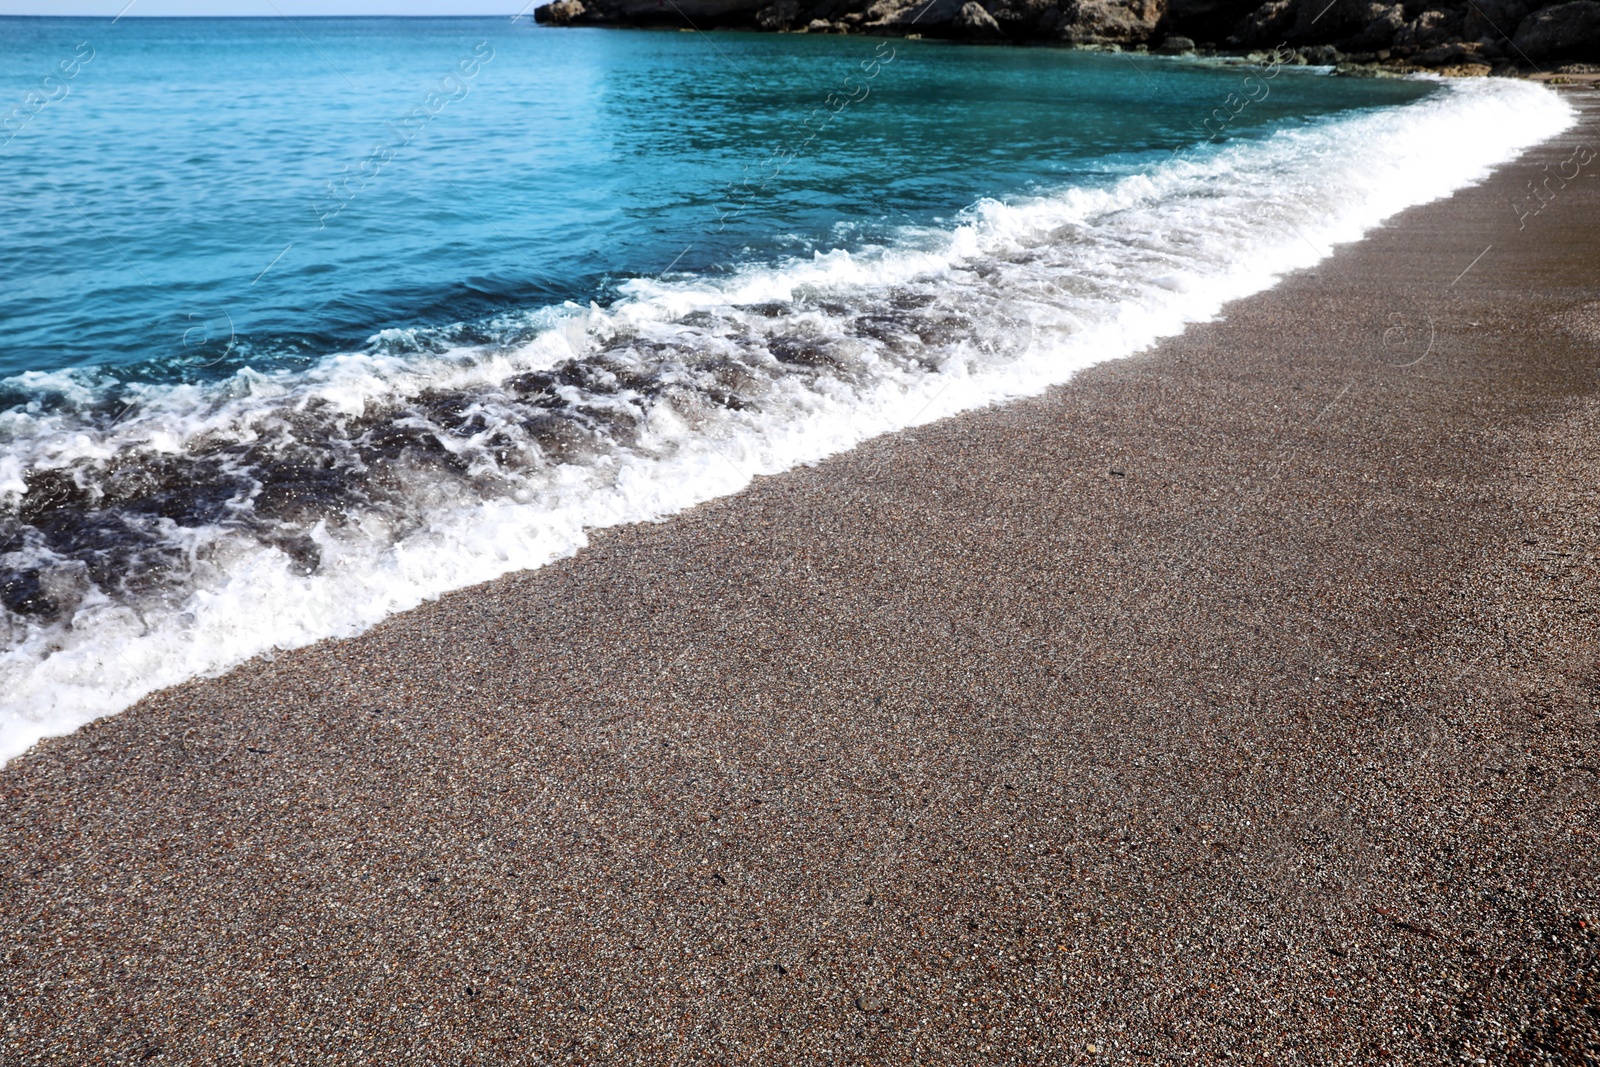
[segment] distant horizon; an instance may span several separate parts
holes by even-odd
[[[134,18],[227,18],[418,17],[514,17],[520,12],[531,16],[533,5],[524,0],[485,0],[486,10],[465,13],[434,0],[345,0],[331,3],[315,0],[212,0],[85,0],[0,0],[0,17],[59,17],[105,19]]]

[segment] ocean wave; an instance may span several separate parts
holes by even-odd
[[[908,230],[893,244],[712,277],[633,280],[610,307],[563,305],[510,316],[477,331],[384,331],[364,351],[332,355],[303,368],[185,384],[124,382],[96,372],[31,373],[0,383],[5,394],[29,398],[0,417],[0,760],[178,681],[227,669],[258,653],[358,632],[429,597],[577,552],[590,529],[662,517],[880,434],[1048,388],[1090,364],[1138,352],[1360,236],[1403,208],[1445,196],[1575,120],[1556,94],[1522,82],[1462,81],[1408,106],[1354,113],[1162,164],[1103,187],[1072,188],[1010,204],[982,200],[949,230]]]

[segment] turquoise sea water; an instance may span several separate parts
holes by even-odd
[[[1207,139],[1204,123],[1242,83],[1241,71],[1131,57],[837,37],[543,29],[506,19],[122,19],[0,19],[4,64],[0,102],[21,103],[61,63],[88,49],[76,76],[0,150],[8,195],[0,205],[0,374],[97,365],[142,378],[193,378],[361,347],[382,328],[479,326],[488,319],[566,300],[606,302],[622,280],[666,271],[699,272],[887,239],[899,225],[950,219],[982,197],[1003,198],[1069,181],[1104,182],[1172,149]],[[1343,109],[1399,103],[1430,91],[1421,83],[1285,76],[1222,128],[1226,138],[1247,137]]]
[[[867,38],[542,29],[513,19],[93,20],[0,18],[0,691],[0,760],[152,691],[270,650],[355,632],[432,596],[575,552],[593,527],[654,519],[890,430],[1047,388],[1095,361],[1126,356],[1319,259],[1406,207],[1448,194],[1572,120],[1555,95],[1527,84],[1356,80],[1285,68]]]

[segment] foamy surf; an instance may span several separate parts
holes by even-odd
[[[219,672],[262,652],[352,634],[438,594],[575,553],[593,528],[659,518],[887,432],[1045,389],[1094,363],[1135,353],[1356,239],[1401,209],[1445,196],[1576,120],[1556,94],[1526,83],[1488,80],[1452,84],[1413,105],[1346,116],[1155,166],[1106,188],[1073,188],[1011,205],[982,201],[953,230],[908,230],[894,247],[828,255],[722,278],[636,279],[613,307],[540,309],[515,331],[532,341],[419,355],[399,343],[329,357],[308,371],[242,374],[220,385],[134,386],[67,372],[14,383],[52,399],[0,416],[0,522],[4,522],[0,760],[187,678]]]

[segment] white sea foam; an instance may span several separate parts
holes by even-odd
[[[397,460],[387,472],[407,503],[348,507],[339,521],[307,520],[296,533],[317,557],[313,568],[230,522],[186,526],[156,515],[138,519],[181,579],[141,593],[83,579],[84,566],[33,539],[10,555],[9,567],[42,576],[44,593],[71,607],[51,619],[8,614],[9,647],[0,657],[0,760],[129,704],[157,688],[226,669],[262,652],[357,632],[439,594],[577,552],[591,528],[664,517],[772,474],[849,448],[867,438],[1002,400],[1036,394],[1094,363],[1135,353],[1358,238],[1400,210],[1448,195],[1574,122],[1574,111],[1553,93],[1521,81],[1461,81],[1409,106],[1354,114],[1224,148],[1198,160],[1173,160],[1104,188],[1072,188],[1012,205],[983,200],[951,231],[906,233],[903,245],[852,254],[840,251],[722,279],[635,280],[611,309],[549,308],[534,315],[544,331],[521,346],[417,356],[410,338],[290,374],[241,373],[223,386],[122,386],[135,414],[115,423],[83,416],[103,384],[81,375],[32,376],[28,388],[57,393],[63,403],[0,416],[0,501],[15,515],[31,472],[60,469],[84,486],[134,455],[143,463],[206,455],[222,440],[237,452],[304,445],[306,420],[315,420],[354,478],[369,472],[343,428],[382,409],[406,432],[428,433],[458,464],[446,480]],[[545,390],[570,404],[591,445],[565,459],[534,433],[507,381],[602,355],[638,381],[609,391],[556,382]],[[417,399],[446,394],[459,398],[453,432],[438,431]],[[726,378],[749,402],[708,403]],[[248,510],[257,496],[246,492],[227,507]],[[630,428],[607,436],[612,413]]]

